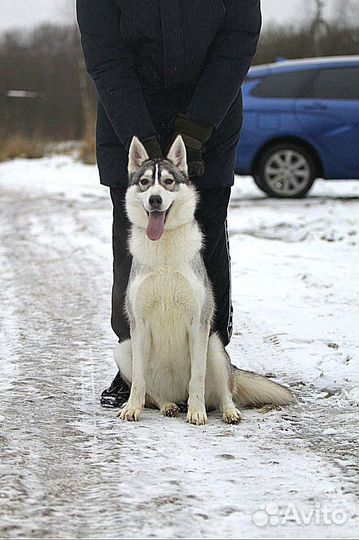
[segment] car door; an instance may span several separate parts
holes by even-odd
[[[280,137],[292,137],[299,136],[295,114],[295,99],[305,84],[309,75],[308,70],[298,70],[284,66],[273,70],[269,67],[265,74],[262,69],[260,75],[256,75],[255,71],[251,73],[245,84],[244,91],[244,119],[241,136],[241,140],[237,152],[237,169],[241,171],[253,168],[248,161],[253,159],[264,145],[271,141]]]
[[[358,150],[359,142],[359,94],[358,83],[359,67],[353,66],[325,67],[313,70],[310,82],[306,87],[304,94],[296,100],[296,115],[304,130],[321,151],[321,158],[324,165],[325,176],[329,178],[359,178],[359,154]]]

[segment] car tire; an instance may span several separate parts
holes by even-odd
[[[301,198],[306,196],[318,175],[318,168],[313,154],[306,148],[298,144],[282,142],[273,145],[265,149],[259,157],[254,178],[256,185],[265,193],[271,197],[278,198]]]

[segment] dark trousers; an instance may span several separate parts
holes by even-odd
[[[213,287],[216,307],[212,330],[217,332],[225,346],[229,343],[232,332],[232,316],[233,312],[231,300],[230,265],[230,260],[227,227],[227,210],[230,196],[231,188],[211,188],[200,191],[200,200],[196,212],[196,218],[204,235],[205,243],[203,251],[203,256],[208,275]],[[113,273],[112,310],[111,325],[120,342],[130,337],[129,325],[124,311],[125,297],[131,265],[131,256],[128,251],[127,242],[129,223],[125,211],[125,188],[109,188],[113,205]]]

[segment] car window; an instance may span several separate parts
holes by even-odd
[[[308,94],[306,97],[314,99],[343,100],[359,100],[359,68],[351,67],[339,68],[318,70],[312,83],[308,89]]]
[[[303,89],[306,85],[311,73],[311,72],[307,70],[297,71],[273,74],[262,78],[259,84],[255,86],[251,92],[252,96],[267,98],[278,98],[287,99],[299,97],[302,93]]]

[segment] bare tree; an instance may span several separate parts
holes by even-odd
[[[87,72],[81,47],[79,32],[76,32],[77,39],[76,40],[76,50],[78,66],[80,96],[84,121],[84,135],[87,137],[91,137],[91,133],[94,129],[94,121],[95,121],[93,108],[91,102],[91,91],[89,78]],[[73,24],[76,19],[75,10],[76,0],[61,0],[60,4],[58,8],[63,15],[67,18],[69,24]]]
[[[327,23],[324,18],[325,0],[315,0],[315,16],[311,28],[311,34],[313,41],[313,50],[315,56],[320,56],[322,53],[322,45],[324,38],[328,33],[329,27]]]
[[[38,28],[29,34],[7,33],[0,42],[0,102],[1,112],[0,137],[19,134],[27,136],[54,140],[77,139],[82,137],[86,128],[85,116],[81,96],[81,88],[78,63],[80,56],[77,28],[71,27],[61,27],[45,25]],[[94,98],[87,108],[94,109]],[[13,92],[14,90],[23,91],[22,96]],[[29,98],[35,94],[39,95],[39,99]]]

